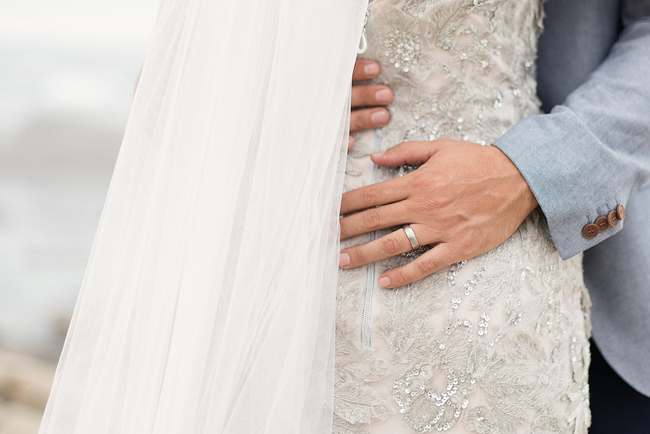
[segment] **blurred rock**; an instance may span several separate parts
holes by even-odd
[[[42,412],[35,410],[31,407],[20,404],[11,403],[0,404],[0,434],[37,434],[39,428]]]
[[[55,364],[43,361],[29,355],[17,353],[0,347],[0,434],[37,434],[40,422],[49,394],[55,371]]]

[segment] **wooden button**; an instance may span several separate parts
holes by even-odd
[[[619,220],[624,220],[625,216],[625,209],[623,205],[621,204],[619,204],[616,209],[617,216]]]
[[[608,215],[607,219],[608,221],[609,226],[613,228],[617,226],[619,222],[619,219],[616,211],[611,211]]]
[[[584,226],[582,233],[584,237],[588,239],[592,239],[596,237],[599,233],[599,227],[595,224],[588,224]]]
[[[595,224],[598,228],[600,233],[605,232],[608,228],[609,230],[609,225],[607,217],[602,216],[597,219],[596,218]]]

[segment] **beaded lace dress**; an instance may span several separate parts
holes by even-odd
[[[586,433],[590,420],[587,374],[589,362],[589,299],[582,280],[581,256],[563,262],[553,246],[542,214],[535,210],[503,245],[474,259],[453,265],[413,284],[387,291],[376,283],[379,273],[411,260],[418,251],[340,273],[336,339],[336,377],[334,409],[334,434],[398,434],[435,432],[497,434]],[[539,112],[534,69],[537,41],[542,28],[541,0],[374,0],[367,28],[368,51],[364,57],[380,62],[383,71],[373,82],[389,85],[394,91],[394,101],[389,107],[391,122],[382,129],[355,135],[357,143],[348,157],[344,189],[348,190],[399,176],[414,168],[381,168],[371,165],[369,153],[387,149],[405,140],[431,140],[444,137],[488,145],[522,118]],[[363,243],[384,235],[384,230],[343,242],[343,247]]]

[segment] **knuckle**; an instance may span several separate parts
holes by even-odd
[[[429,182],[423,176],[419,176],[418,174],[413,173],[413,175],[410,180],[410,182],[411,186],[415,189],[422,189],[428,186]]]
[[[435,263],[432,259],[428,258],[421,258],[417,263],[418,270],[425,275],[428,275],[434,272],[436,268],[436,264]]]
[[[365,110],[362,115],[361,121],[362,125],[363,130],[369,130],[374,128],[372,120],[372,114],[369,110]]]
[[[358,59],[357,59],[354,66],[353,71],[353,79],[360,80],[358,79],[362,79],[365,77],[364,70],[364,64]]]
[[[384,251],[389,254],[393,255],[399,252],[401,249],[400,243],[393,237],[391,236],[387,236],[389,237],[385,237],[382,241],[382,246]]]
[[[375,204],[376,201],[378,196],[378,192],[376,187],[372,186],[370,186],[363,191],[362,195],[362,199],[363,203],[367,206],[371,206]]]
[[[371,113],[366,109],[361,110],[356,110],[352,112],[350,119],[351,131],[362,131],[372,129],[373,127],[371,116]]]
[[[353,263],[358,264],[365,264],[366,262],[367,256],[363,249],[358,248],[360,249],[355,249],[350,252]]]
[[[406,274],[402,269],[399,268],[392,271],[394,271],[393,285],[396,286],[401,286],[405,285],[410,282],[410,280]]]
[[[351,88],[351,106],[352,108],[357,107],[360,105],[361,94],[362,92],[359,85],[353,85]]]
[[[370,86],[366,85],[354,85],[353,88],[353,107],[359,107],[371,105],[373,97],[373,93],[371,91]]]
[[[363,90],[362,98],[365,105],[372,105],[376,102],[375,97],[376,89],[372,86],[365,86]]]
[[[380,225],[380,217],[379,212],[375,209],[371,209],[363,212],[363,223],[365,227],[370,229],[375,228]]]
[[[440,200],[436,198],[424,198],[420,203],[421,208],[428,211],[433,210],[440,208],[442,204]]]
[[[475,242],[473,237],[465,236],[466,237],[461,237],[457,242],[457,248],[459,252],[459,253],[468,254],[472,252],[475,246]]]
[[[350,130],[353,131],[358,131],[362,129],[362,124],[363,120],[362,117],[362,113],[358,111],[354,111],[351,113],[350,120]]]
[[[422,197],[418,202],[418,208],[423,211],[430,211],[439,210],[443,208],[449,208],[450,205],[452,205],[453,201],[452,197],[447,195],[434,195],[436,196]]]
[[[435,223],[436,228],[440,231],[447,233],[448,233],[454,229],[457,223],[453,218],[449,218],[448,216],[442,216],[444,217],[438,219]]]
[[[340,238],[343,239],[347,239],[348,237],[349,231],[346,223],[340,222]]]

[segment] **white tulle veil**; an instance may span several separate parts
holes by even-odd
[[[351,74],[367,4],[365,0],[163,0],[152,44],[141,79],[80,294],[41,428],[40,434],[256,433],[332,433],[333,346],[338,248],[338,219],[347,131]]]

